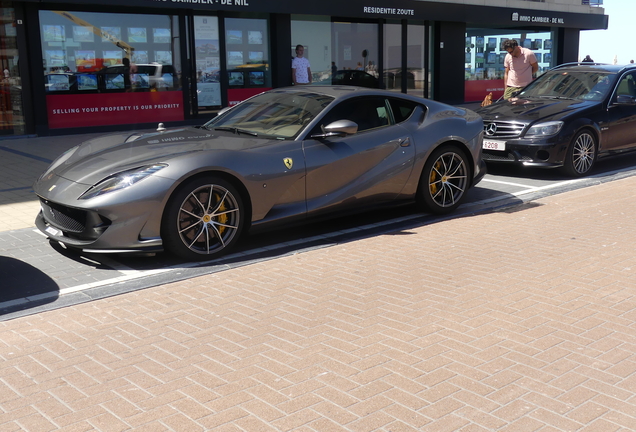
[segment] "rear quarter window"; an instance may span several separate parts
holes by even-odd
[[[415,109],[419,104],[415,102],[411,101],[393,98],[390,98],[389,101],[396,123],[400,123],[405,121],[411,116]]]

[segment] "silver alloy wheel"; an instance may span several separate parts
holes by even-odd
[[[596,154],[595,155],[596,149],[594,139],[589,133],[585,132],[580,134],[576,139],[573,145],[572,158],[572,164],[576,172],[580,174],[587,173],[591,168],[594,162]]]
[[[468,171],[465,160],[453,151],[449,151],[440,155],[434,162],[430,171],[428,182],[428,189],[431,197],[436,204],[443,208],[454,206],[463,197],[468,185]]]
[[[177,228],[181,241],[191,251],[198,254],[213,254],[225,248],[237,234],[239,227],[241,210],[236,198],[229,190],[219,185],[209,184],[200,186],[188,194],[179,207],[177,221]]]

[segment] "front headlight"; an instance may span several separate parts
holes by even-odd
[[[101,181],[82,194],[79,199],[89,199],[101,195],[126,188],[138,182],[151,175],[168,166],[167,164],[156,164],[118,173]]]
[[[534,125],[529,128],[525,135],[527,137],[546,137],[550,136],[555,135],[560,131],[563,125],[563,121],[550,121],[552,122],[539,123]]]

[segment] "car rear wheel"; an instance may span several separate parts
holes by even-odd
[[[162,238],[166,250],[186,260],[202,260],[214,258],[228,251],[238,240],[244,224],[244,206],[240,195],[234,186],[221,178],[210,177],[191,180],[178,189],[168,202],[162,223]]]
[[[449,145],[438,148],[434,151],[426,162],[421,178],[418,193],[418,199],[429,212],[437,214],[444,214],[450,212],[459,206],[469,186],[469,176],[470,170],[465,152],[454,146]]]
[[[565,162],[563,167],[566,174],[570,176],[577,177],[583,176],[590,172],[596,160],[597,154],[597,145],[595,136],[589,130],[583,130],[575,135],[568,149]]]

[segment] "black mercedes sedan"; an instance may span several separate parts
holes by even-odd
[[[636,149],[636,65],[627,66],[600,64],[572,63],[558,66],[548,71],[519,92],[515,97],[475,110],[483,117],[485,134],[483,145],[483,159],[488,163],[510,163],[525,166],[550,168],[561,167],[568,176],[577,177],[588,174],[598,158]]]

